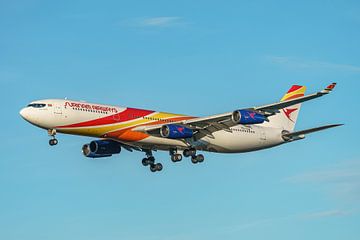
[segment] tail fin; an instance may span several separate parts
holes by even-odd
[[[282,128],[285,130],[292,131],[294,130],[298,115],[301,107],[301,103],[299,104],[293,105],[279,110],[281,111],[268,119],[271,121],[269,122],[272,127],[277,127]],[[293,85],[283,97],[280,101],[284,101],[304,96],[306,90],[306,86]]]

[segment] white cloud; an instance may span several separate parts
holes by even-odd
[[[301,218],[308,219],[313,219],[324,218],[335,217],[349,215],[350,213],[349,211],[345,211],[336,209],[337,210],[330,210],[315,212],[308,213],[306,214],[300,215]]]
[[[293,57],[285,56],[267,56],[266,59],[273,64],[279,65],[291,68],[300,69],[322,69],[339,71],[352,72],[360,72],[360,66],[353,65],[349,64],[345,64],[335,63],[323,61],[319,61],[307,60]]]
[[[265,218],[251,221],[244,223],[243,223],[236,225],[224,227],[219,229],[219,231],[228,233],[231,232],[238,232],[247,229],[252,228],[261,227],[265,225],[278,224],[284,222],[300,220],[312,220],[322,218],[329,218],[336,217],[345,216],[349,215],[355,211],[347,211],[336,209],[331,210],[317,211],[312,212],[295,214],[291,214],[286,216],[282,216],[269,218]]]
[[[353,201],[354,200],[356,201],[360,199],[360,161],[346,161],[339,164],[328,166],[323,169],[311,171],[299,174],[286,178],[285,181],[287,182],[299,184],[316,184],[320,186],[324,190],[331,193],[334,196]]]
[[[297,183],[302,182],[334,182],[345,181],[351,179],[351,178],[360,177],[360,173],[358,169],[332,169],[328,170],[322,170],[305,173],[293,176],[288,178],[287,180],[293,182]]]
[[[161,28],[179,26],[184,24],[183,20],[181,17],[173,16],[161,16],[159,17],[138,18],[124,21],[120,24],[127,26],[133,27],[150,28]]]
[[[157,27],[164,27],[176,25],[180,23],[181,18],[179,17],[154,17],[152,18],[147,18],[143,19],[140,23],[142,26]]]

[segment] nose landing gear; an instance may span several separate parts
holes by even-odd
[[[57,145],[58,143],[58,141],[55,136],[56,136],[56,130],[54,129],[49,129],[48,132],[49,136],[50,136],[53,138],[49,140],[49,145],[52,146]]]
[[[52,146],[59,144],[58,143],[58,141],[55,137],[54,139],[50,139],[49,141],[49,145]]]

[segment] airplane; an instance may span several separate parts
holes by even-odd
[[[57,133],[87,136],[97,138],[89,143],[83,145],[82,150],[83,155],[90,158],[99,158],[108,157],[120,153],[122,149],[130,151],[137,150],[145,153],[142,164],[149,167],[152,172],[162,171],[163,167],[162,163],[156,163],[152,152],[159,150],[168,151],[172,162],[180,162],[183,157],[190,157],[193,164],[204,162],[204,155],[197,152],[202,151],[224,153],[242,153],[264,149],[295,141],[304,139],[305,135],[322,130],[343,125],[344,124],[332,124],[298,131],[294,131],[295,126],[302,102],[308,101],[329,94],[334,88],[337,83],[332,83],[322,90],[309,95],[305,95],[306,86],[294,85],[290,88],[279,102],[262,106],[238,109],[230,112],[204,117],[198,117],[126,107],[122,107],[77,101],[65,99],[49,99],[33,101],[20,111],[20,115],[28,122],[38,127],[46,130],[51,138],[48,143],[52,146],[57,145],[58,141],[56,137]]]

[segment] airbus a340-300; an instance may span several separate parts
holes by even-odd
[[[89,103],[65,99],[50,99],[33,101],[20,111],[20,115],[27,121],[36,126],[47,130],[51,138],[48,143],[52,146],[57,144],[56,134],[61,133],[88,136],[98,138],[82,146],[82,152],[86,157],[95,158],[109,157],[120,153],[122,149],[130,151],[136,150],[144,152],[146,156],[142,161],[143,166],[149,166],[152,172],[161,171],[163,167],[161,163],[156,163],[153,152],[159,150],[168,151],[173,162],[181,161],[183,156],[189,157],[194,164],[204,162],[204,155],[197,153],[201,151],[224,153],[241,153],[268,148],[302,139],[310,133],[342,125],[338,123],[294,132],[295,125],[302,102],[314,99],[330,93],[336,84],[332,83],[323,90],[309,95],[305,95],[306,86],[293,85],[279,102],[262,106],[239,109],[231,112],[204,117],[198,117],[148,110]]]

